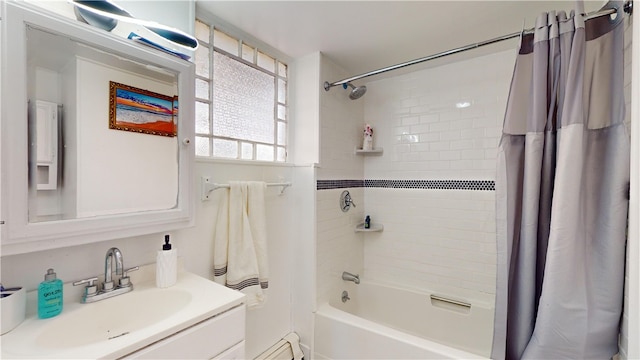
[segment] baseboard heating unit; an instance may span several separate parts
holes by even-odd
[[[292,332],[287,335],[271,347],[258,356],[257,356],[255,360],[301,360],[304,356],[299,344],[300,338],[296,333]]]

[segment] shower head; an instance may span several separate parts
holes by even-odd
[[[346,82],[341,84],[344,89],[348,89],[348,87],[351,87],[352,89],[349,95],[350,100],[355,100],[360,98],[361,97],[365,94],[367,90],[366,86],[362,86],[356,87],[352,84],[350,82]],[[340,85],[340,82],[334,83],[330,83],[326,81],[324,83],[324,87],[325,91],[328,91],[334,86]]]
[[[350,100],[355,100],[360,98],[361,97],[366,93],[367,89],[364,85],[357,87],[350,83],[344,83],[343,86],[344,89],[347,89],[347,87],[351,87],[352,89],[349,95]]]

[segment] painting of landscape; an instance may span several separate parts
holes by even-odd
[[[110,82],[110,105],[109,128],[113,129],[137,132],[155,135],[170,136],[172,137],[177,135],[177,118],[175,114],[177,110],[177,97],[164,95],[114,82]]]

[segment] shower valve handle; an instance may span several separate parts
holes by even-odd
[[[354,207],[355,209],[356,205],[353,201],[350,195],[348,193],[345,197],[345,205],[350,205]]]

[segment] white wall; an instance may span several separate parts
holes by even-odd
[[[292,307],[292,329],[300,336],[301,346],[305,354],[305,358],[311,358],[313,351],[314,317],[313,313],[316,309],[316,199],[315,192],[316,184],[315,180],[316,170],[313,166],[295,168],[293,179],[298,189],[292,196],[296,214],[294,221],[294,236],[291,243],[293,265],[291,269],[293,280],[291,297]]]
[[[385,148],[383,156],[365,158],[365,179],[459,179],[490,180],[495,178],[495,160],[509,86],[515,60],[515,49],[501,52],[378,81],[367,83],[369,90],[364,98],[365,106],[365,120],[373,125],[376,145]],[[471,106],[460,109],[455,106],[460,102],[469,102]]]
[[[247,358],[253,358],[265,350],[291,331],[292,317],[291,307],[293,252],[292,245],[296,238],[294,230],[297,219],[295,199],[300,196],[299,191],[304,188],[302,184],[293,181],[294,168],[286,165],[253,165],[202,162],[197,162],[196,171],[197,182],[203,176],[210,176],[212,182],[227,183],[231,180],[253,180],[271,182],[291,181],[293,185],[281,196],[279,188],[268,188],[265,195],[269,268],[269,286],[266,303],[260,308],[248,311],[246,323],[247,333],[246,354]],[[185,258],[185,263],[188,269],[202,276],[212,279],[213,259],[213,238],[216,217],[220,200],[226,190],[218,190],[212,193],[208,201],[197,200],[196,209],[196,227],[179,231],[175,236],[183,240],[181,253]]]
[[[334,300],[341,296],[344,283],[340,276],[344,271],[362,275],[364,267],[363,237],[362,233],[355,233],[354,228],[363,222],[364,210],[364,193],[363,188],[339,188],[341,189],[318,190],[316,195],[317,221],[317,248],[317,303],[328,302],[330,298]],[[339,206],[340,193],[347,189],[358,207],[352,208],[347,212],[342,212]]]
[[[178,185],[177,137],[161,136],[109,129],[109,107],[110,81],[150,91],[172,97],[177,94],[176,85],[172,83],[166,83],[94,62],[87,59],[77,58],[77,95],[75,103],[77,110],[77,138],[73,141],[78,143],[77,164],[77,217],[84,217],[152,210],[172,209],[176,204]],[[104,171],[104,169],[121,169],[119,172]]]
[[[289,66],[290,75],[289,89],[296,101],[291,103],[290,112],[295,121],[290,124],[290,133],[294,135],[291,140],[291,151],[292,161],[297,164],[315,164],[319,162],[320,142],[320,94],[321,90],[318,84],[320,77],[320,64],[321,54],[317,52],[295,59]]]
[[[340,296],[343,281],[341,275],[343,271],[359,274],[363,271],[363,234],[353,232],[357,224],[363,222],[364,210],[365,209],[363,188],[341,189],[317,190],[316,194],[317,252],[316,259],[317,302],[326,302],[330,296]],[[362,145],[363,117],[363,100],[350,100],[348,96],[349,92],[341,87],[334,87],[329,92],[322,90],[320,94],[320,163],[317,172],[317,180],[362,179],[364,169],[362,156],[355,155],[355,148]],[[325,81],[333,82],[348,76],[347,72],[323,54],[320,60],[320,85]],[[342,212],[339,206],[340,193],[348,189],[356,206],[347,212]]]
[[[365,119],[373,125],[376,145],[384,148],[384,155],[365,158],[365,179],[414,180],[495,180],[495,159],[516,51],[511,50],[429,69],[366,84],[369,90],[365,98]],[[466,190],[365,188],[366,213],[375,221],[384,224],[384,232],[366,235],[364,244],[365,274],[368,279],[414,288],[427,289],[454,296],[493,302],[495,290],[495,200],[493,191]],[[460,102],[469,102],[471,106],[460,109],[455,106]]]
[[[355,147],[362,147],[362,136],[364,124],[363,102],[362,98],[358,100],[350,100],[348,96],[351,89],[345,90],[340,86],[336,86],[329,91],[321,90],[320,95],[320,162],[318,172],[318,179],[326,180],[331,179],[362,179],[363,169],[362,157],[355,155]],[[325,81],[333,82],[348,77],[348,73],[326,56],[322,55],[320,63],[320,76],[319,87]]]
[[[405,287],[435,292],[452,297],[494,303],[496,265],[495,256],[495,227],[494,194],[488,191],[366,188],[366,211],[374,221],[384,224],[384,232],[365,234],[364,251],[364,273],[367,279]]]

